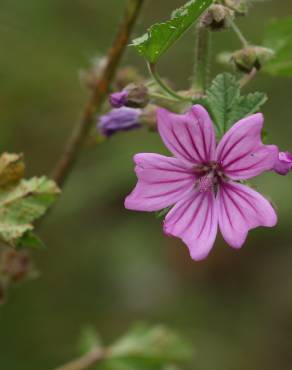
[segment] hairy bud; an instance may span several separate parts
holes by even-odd
[[[137,109],[124,107],[118,109],[114,109],[99,118],[98,121],[97,127],[103,135],[108,137],[120,131],[127,131],[136,129],[141,127],[141,122],[140,118],[141,114],[141,109]]]
[[[142,114],[141,117],[141,123],[147,127],[150,131],[157,131],[157,106],[153,104],[150,104],[144,109]]]
[[[129,84],[125,89],[120,92],[115,93],[111,95],[109,99],[111,104],[115,108],[119,108],[123,106],[134,108],[144,108],[148,105],[149,101],[149,96],[147,87],[142,84],[137,85],[135,84]]]
[[[225,6],[234,11],[236,15],[240,15],[242,16],[246,15],[248,11],[249,5],[247,0],[224,0],[223,2]]]
[[[218,4],[214,4],[209,7],[209,8],[207,12],[205,13],[201,19],[201,24],[199,24],[203,27],[206,27],[213,31],[220,31],[225,29],[229,27],[228,19],[229,17],[233,17],[234,15],[233,11],[225,6]]]
[[[131,67],[125,67],[118,70],[116,75],[115,82],[115,86],[117,90],[122,90],[130,84],[133,83],[138,84],[143,83],[144,79],[135,68]]]
[[[107,61],[108,60],[104,57],[102,58],[97,58],[93,60],[91,65],[89,69],[80,71],[79,75],[80,81],[82,85],[90,90],[92,90],[96,88],[97,81],[99,80],[101,76]]]
[[[233,53],[231,59],[232,61],[239,70],[246,73],[250,73],[254,67],[258,70],[268,61],[274,56],[273,50],[267,48],[256,46],[252,46],[240,50]]]

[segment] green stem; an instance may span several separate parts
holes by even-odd
[[[239,39],[243,46],[245,48],[249,46],[249,43],[243,34],[240,29],[237,25],[230,16],[228,19],[228,20],[231,27]]]
[[[195,58],[194,67],[192,86],[195,89],[200,90],[204,92],[208,86],[210,61],[211,53],[211,32],[205,27],[199,25],[196,30]]]
[[[163,90],[171,97],[177,100],[184,101],[191,101],[191,99],[183,96],[177,93],[165,83],[159,75],[156,70],[156,65],[151,63],[148,63],[148,65],[149,71],[152,77],[157,83],[161,88]]]
[[[168,100],[166,101],[177,103],[178,99],[173,97],[160,94],[151,92],[152,93],[149,93],[150,98],[154,99],[155,101],[155,99],[162,100]]]
[[[87,369],[92,366],[101,362],[106,359],[107,354],[106,350],[104,350],[98,347],[90,352],[87,353],[83,356],[63,366],[57,368],[56,370],[83,370]]]

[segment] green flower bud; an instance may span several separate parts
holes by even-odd
[[[249,6],[249,5],[247,0],[223,0],[224,5],[235,12],[235,15],[243,16],[247,14]]]
[[[128,92],[126,106],[133,108],[142,108],[146,107],[149,103],[149,96],[148,89],[145,85],[141,84],[130,84],[124,89]]]
[[[225,6],[218,4],[212,4],[206,12],[201,19],[201,22],[200,26],[208,28],[213,31],[220,31],[228,28],[229,26],[228,19],[229,17],[233,17],[234,15],[233,11]]]
[[[250,73],[254,67],[258,70],[262,68],[262,66],[274,56],[273,50],[266,48],[258,46],[252,46],[240,50],[233,53],[231,57],[232,61],[239,70],[246,73]]]

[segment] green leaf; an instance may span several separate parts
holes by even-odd
[[[207,90],[206,95],[206,100],[213,116],[215,123],[219,132],[223,133],[227,131],[231,123],[231,114],[233,108],[240,96],[240,90],[238,82],[234,76],[226,73],[217,76],[212,83],[211,87]]]
[[[49,180],[45,177],[33,178],[29,180],[21,180],[19,183],[12,187],[6,188],[0,188],[0,239],[5,242],[15,247],[26,243],[36,245],[37,243],[35,238],[30,233],[33,229],[32,223],[43,215],[56,199],[57,195],[59,194],[59,190],[57,186],[53,181]]]
[[[273,49],[275,52],[275,57],[265,66],[264,71],[272,75],[287,76],[292,76],[292,16],[291,16],[278,20],[271,21],[267,27],[265,36],[264,41],[264,46]]]
[[[22,178],[24,173],[25,167],[22,154],[17,154],[3,153],[0,157],[0,187],[2,187],[10,185],[18,181]]]
[[[245,96],[241,96],[239,97],[237,102],[234,106],[231,112],[230,117],[230,123],[234,123],[243,118],[255,113],[259,111],[261,106],[265,104],[267,102],[268,98],[266,94],[259,92],[254,92],[256,93],[251,93]]]
[[[28,231],[23,235],[17,243],[17,248],[29,248],[34,249],[45,248],[45,246],[41,239],[31,231]]]
[[[188,344],[184,341],[174,332],[163,326],[150,327],[143,325],[135,326],[135,327],[119,340],[110,347],[110,354],[111,359],[142,359],[145,361],[149,361],[158,364],[164,365],[172,363],[182,363],[189,360],[192,354],[192,352]]]
[[[156,63],[161,56],[163,54],[189,29],[200,16],[211,4],[214,0],[191,0],[185,4],[185,5],[173,12],[170,20],[164,23],[158,23],[151,26],[147,33],[137,39],[133,40],[133,44],[139,53],[151,63]]]
[[[258,92],[253,93],[243,96],[241,94],[239,82],[237,80],[233,75],[226,73],[217,76],[212,83],[211,87],[207,90],[205,98],[203,98],[203,104],[207,107],[211,114],[215,125],[216,126],[217,136],[220,137],[235,123],[246,116],[253,114],[259,111],[261,107],[267,100],[266,94]]]

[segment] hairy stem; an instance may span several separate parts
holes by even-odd
[[[242,88],[246,86],[248,84],[256,77],[258,72],[257,68],[254,67],[249,74],[247,74],[241,79],[239,83],[240,83],[240,87]]]
[[[152,77],[161,88],[164,92],[165,92],[171,97],[177,100],[184,101],[190,101],[190,99],[179,94],[170,88],[162,79],[159,75],[156,69],[156,65],[154,64],[149,63],[148,65],[149,71]]]
[[[106,357],[106,351],[98,347],[90,352],[89,352],[83,356],[63,366],[57,368],[56,370],[82,370],[87,369],[92,366],[99,363],[105,359]]]
[[[237,25],[232,18],[233,17],[229,17],[228,20],[231,27],[239,39],[242,44],[243,47],[245,48],[249,46],[249,43]]]
[[[70,137],[63,153],[53,172],[53,177],[59,186],[62,186],[70,173],[77,158],[84,142],[90,130],[94,124],[95,113],[99,110],[109,90],[110,85],[125,49],[128,43],[130,35],[144,0],[128,0],[126,4],[125,13],[113,43],[107,54],[106,63],[104,67],[99,80],[97,80],[95,88],[84,110],[81,120],[74,129]]]
[[[195,55],[194,69],[193,76],[192,87],[197,90],[204,92],[208,85],[210,61],[211,47],[210,42],[211,44],[211,32],[205,27],[198,25],[197,30],[196,28]]]

